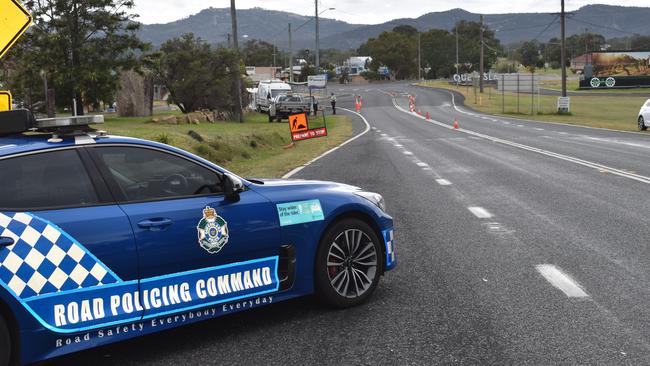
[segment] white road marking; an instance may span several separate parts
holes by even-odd
[[[548,264],[541,264],[536,266],[537,271],[552,285],[563,292],[569,297],[582,298],[589,296],[574,279],[573,279],[554,265]]]
[[[331,149],[311,160],[303,165],[292,170],[283,176],[281,177],[286,180],[296,174],[309,165],[326,156],[361,137],[370,131],[370,125],[366,118],[360,114],[346,108],[339,107],[343,110],[356,115],[362,119],[366,126],[366,128],[362,132],[355,136],[349,139],[337,146]]]
[[[396,108],[404,113],[409,114],[417,118],[420,118],[441,127],[479,137],[495,142],[555,158],[598,170],[602,170],[615,175],[630,179],[650,185],[650,177],[628,172],[601,164],[550,151],[526,145],[480,133],[469,130],[463,128],[455,129],[450,125],[432,119],[426,120],[425,118],[409,112],[401,107],[393,99],[393,103]],[[456,107],[457,110],[461,110]]]
[[[535,130],[540,131],[544,131],[544,129],[542,128],[535,128]]]
[[[409,156],[413,156],[414,154],[412,152],[408,151],[404,151],[403,154]]]
[[[477,217],[477,218],[484,219],[493,217],[493,216],[490,212],[485,209],[481,207],[475,207],[468,207],[469,211]]]
[[[416,164],[417,166],[425,168],[425,167],[429,167],[430,166],[426,163],[422,162],[417,162]]]
[[[400,148],[404,146],[401,144],[394,144],[394,146]]]
[[[568,135],[568,133],[566,132],[556,132],[563,135]]]
[[[453,184],[448,180],[444,179],[443,179],[436,179],[436,181],[439,185],[444,186],[448,186]]]
[[[379,134],[383,137],[387,137],[388,135],[384,133]]]

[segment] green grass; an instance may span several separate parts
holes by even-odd
[[[465,95],[465,104],[469,107],[485,113],[527,119],[581,125],[627,131],[636,131],[638,111],[647,98],[643,97],[574,96],[571,97],[571,114],[560,114],[556,113],[557,101],[557,96],[541,96],[539,100],[539,108],[537,94],[532,100],[530,94],[521,94],[519,98],[519,112],[517,108],[517,95],[512,93],[505,93],[505,110],[502,105],[502,95],[495,90],[486,91],[482,97],[476,96],[472,87],[462,87],[458,88],[443,81],[424,82],[424,86],[443,88],[457,91]]]
[[[328,137],[298,142],[294,148],[284,149],[291,141],[288,123],[268,123],[268,116],[252,112],[246,116],[246,123],[228,122],[204,123],[197,125],[184,124],[174,125],[153,122],[151,117],[121,118],[111,114],[106,114],[106,122],[102,129],[107,130],[110,134],[149,139],[178,147],[196,154],[245,177],[279,177],[294,168],[301,165],[327,150],[338,145],[350,137],[352,133],[352,124],[348,116],[327,116]],[[165,115],[180,115],[180,112],[165,111]],[[315,122],[312,127],[319,127]]]

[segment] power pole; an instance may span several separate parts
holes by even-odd
[[[293,81],[293,59],[292,38],[292,26],[290,22],[288,26],[289,44],[289,79],[292,84]]]
[[[456,74],[460,76],[459,71],[459,38],[458,27],[456,24],[456,31],[455,29],[456,37]]]
[[[318,4],[318,0],[315,0],[315,21],[316,43],[316,49],[315,64],[317,71],[320,67],[320,56],[319,35],[319,17]]]
[[[561,58],[560,62],[562,63],[562,96],[566,98],[566,38],[565,27],[564,20],[565,22],[564,4],[564,0],[560,0],[562,1],[562,9],[560,13],[560,17],[561,31],[560,30],[562,40],[561,43],[560,58]]]
[[[483,15],[481,15],[481,58],[479,67],[479,71],[480,75],[479,74],[478,79],[479,90],[482,94],[483,92],[483,73],[484,75],[485,71],[483,68],[483,44],[486,42],[483,42]]]
[[[418,83],[421,79],[422,81],[421,74],[421,33],[419,29],[418,32]]]
[[[242,87],[240,65],[240,59],[238,43],[237,23],[236,14],[236,9],[235,0],[231,0],[231,21],[232,25],[233,45],[235,53],[235,63],[233,72],[235,73],[236,83],[236,93],[238,101],[238,107],[237,111],[239,122],[242,123],[244,122],[243,115],[243,106],[242,95],[241,91]]]

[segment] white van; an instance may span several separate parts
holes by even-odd
[[[280,95],[286,94],[290,94],[292,90],[290,85],[286,83],[281,80],[267,80],[259,82],[256,103],[257,108],[258,112],[268,113],[271,100]]]

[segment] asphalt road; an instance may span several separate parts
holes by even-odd
[[[454,105],[451,93],[414,87],[407,84],[384,84],[367,86],[334,88],[341,95],[361,94],[364,99],[362,114],[373,128],[367,134],[300,171],[294,178],[335,180],[355,185],[383,194],[396,223],[397,269],[387,274],[368,304],[341,312],[322,307],[311,298],[290,301],[74,355],[50,362],[54,365],[175,365],[179,364],[362,365],[545,365],[549,364],[630,365],[650,364],[650,265],[649,233],[650,135],[487,117]],[[416,97],[417,109],[430,114],[432,122],[408,112],[408,94]],[[352,107],[352,97],[339,97],[339,105]],[[355,118],[355,131],[361,131],[366,127],[360,118]],[[454,119],[458,119],[460,130],[451,129]]]

